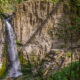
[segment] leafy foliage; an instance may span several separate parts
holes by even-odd
[[[0,0],[0,15],[3,13],[7,13],[12,14],[15,10],[15,6],[23,1],[28,1],[26,0]]]
[[[56,72],[53,77],[54,80],[79,80],[79,76],[78,72],[79,66],[79,62],[77,61],[78,62],[73,62],[72,65],[72,69],[71,73],[72,71],[72,76],[70,78],[69,74],[70,76],[70,65],[69,65],[61,70],[61,71]]]
[[[13,0],[0,0],[0,8],[1,12],[2,12],[6,13],[4,12],[8,13],[7,12],[11,13],[13,11],[13,7],[14,3],[13,5]]]
[[[2,13],[7,13],[12,14],[15,10],[15,6],[20,3],[24,1],[29,1],[27,0],[0,0],[0,15],[2,15]],[[48,2],[52,1],[57,3],[59,1],[57,0],[47,0],[45,1],[50,1]]]

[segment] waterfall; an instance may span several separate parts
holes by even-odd
[[[16,43],[15,36],[13,29],[9,20],[11,19],[9,18],[5,20],[7,32],[7,49],[9,58],[10,66],[9,70],[8,71],[8,77],[14,77],[14,78],[18,77],[22,75],[21,71],[20,73],[21,67],[20,63],[17,52],[17,47]]]

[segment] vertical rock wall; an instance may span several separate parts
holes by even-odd
[[[64,45],[64,43],[60,42],[61,41],[57,39],[56,34],[57,29],[55,28],[59,27],[58,23],[63,20],[64,16],[65,17],[67,21],[69,19],[69,15],[67,14],[65,15],[64,11],[64,7],[62,2],[58,3],[58,4],[42,1],[38,2],[40,1],[30,1],[26,2],[19,4],[16,8],[15,16],[13,20],[13,25],[14,31],[16,35],[17,44],[18,43],[19,43],[23,45],[20,50],[23,54],[25,58],[29,58],[31,60],[32,55],[34,59],[38,60],[37,59],[37,57],[35,58],[34,57],[34,55],[37,56],[40,58],[42,59],[45,55],[46,53],[50,52],[51,49],[59,47],[60,45]],[[2,25],[0,23],[0,31]],[[1,30],[0,33],[1,35]]]
[[[64,7],[62,2],[57,4],[43,1],[36,1],[32,2],[31,1],[23,3],[18,6],[17,5],[14,21],[14,30],[16,34],[17,40],[19,42],[25,46],[21,49],[21,54],[22,52],[25,58],[27,58],[28,57],[31,61],[31,57],[33,57],[33,59],[38,60],[36,59],[37,57],[34,58],[34,56],[38,56],[41,60],[45,55],[45,54],[49,52],[54,46],[55,48],[60,45],[64,45],[62,44],[58,44],[61,43],[61,42],[57,40],[56,33],[56,29],[59,25],[58,24],[62,19],[63,21],[64,14],[65,16],[63,9]],[[67,15],[64,17],[68,18]]]
[[[2,67],[2,56],[3,50],[2,37],[2,20],[0,18],[0,70]]]
[[[49,28],[52,28],[57,26],[57,24],[55,24],[59,21],[57,19],[62,17],[63,15],[63,5],[61,4],[60,3],[57,10],[56,7],[57,5],[56,4],[42,1],[40,2],[36,1],[34,2],[27,2],[19,5],[16,10],[16,15],[14,21],[14,27],[17,38],[17,40],[19,40],[22,44],[26,44],[34,33],[37,35],[38,33],[38,35],[41,34],[48,36],[49,36],[48,33]],[[40,29],[37,33],[35,33],[38,28]],[[39,27],[42,27],[41,30]]]

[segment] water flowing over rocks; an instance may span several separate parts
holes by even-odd
[[[49,53],[51,50],[51,49],[55,48],[55,49],[63,47],[65,45],[63,41],[58,39],[57,35],[56,37],[57,28],[61,25],[58,25],[60,21],[63,21],[65,17],[66,19],[66,21],[70,22],[69,19],[69,14],[65,14],[64,10],[64,6],[62,2],[58,3],[59,4],[53,3],[42,1],[38,2],[40,1],[27,1],[29,2],[22,3],[17,6],[16,7],[16,12],[14,13],[14,17],[12,21],[13,28],[16,35],[16,38],[17,44],[21,44],[18,47],[18,51],[22,54],[25,59],[27,60],[29,59],[33,64],[33,62],[38,60],[39,57],[41,61],[45,56],[45,54]],[[1,35],[2,26],[0,21],[0,33]]]
[[[10,18],[9,18],[5,20],[6,26],[7,31],[6,29],[7,33],[7,50],[9,58],[10,66],[9,70],[8,71],[8,77],[12,77],[15,78],[21,76],[23,74],[19,71],[21,71],[21,67],[18,55],[17,51],[17,47],[15,37],[15,33],[14,35],[13,29],[10,23]]]
[[[62,2],[57,4],[56,3],[52,3],[43,1],[38,2],[40,1],[27,1],[29,2],[22,3],[17,6],[16,9],[15,15],[12,21],[13,28],[16,35],[16,39],[17,43],[20,43],[21,45],[18,49],[18,50],[27,60],[27,56],[31,58],[33,54],[36,56],[40,56],[41,59],[44,58],[45,54],[49,52],[53,48],[57,48],[61,46],[64,46],[64,42],[57,39],[59,38],[56,37],[57,27],[59,27],[58,23],[63,20],[64,16],[65,17],[67,21],[69,19],[69,15],[67,13],[65,16],[64,7],[64,6]],[[1,29],[1,25],[0,27]]]
[[[66,40],[66,42],[65,43],[64,39],[58,37],[62,37],[62,36],[58,34],[63,34],[64,30],[70,26],[71,25],[70,16],[70,12],[63,3],[62,0],[58,3],[57,4],[52,2],[47,2],[42,0],[40,1],[34,1],[30,0],[22,3],[17,6],[12,18],[11,23],[13,30],[15,34],[18,50],[19,55],[22,60],[23,57],[23,61],[21,62],[27,62],[33,66],[31,70],[33,75],[34,76],[38,74],[40,70],[41,71],[42,71],[44,77],[50,73],[49,76],[52,72],[52,74],[57,71],[66,66],[70,63],[71,63],[71,49],[70,47],[71,45],[69,41],[70,41],[70,38],[68,37],[71,37],[69,33],[71,32],[68,32],[66,36],[66,37],[64,36]],[[6,41],[6,33],[4,21],[0,19],[0,69],[2,66],[2,55],[4,52],[4,45]],[[73,60],[78,60],[78,54],[80,51],[80,50],[74,49],[73,58]],[[77,42],[75,39],[77,39],[77,37],[78,36],[74,35],[75,36],[73,41],[73,48],[77,47],[78,44],[80,44],[80,41]],[[16,67],[17,62],[13,64],[15,65],[14,66],[10,73],[15,71],[13,71]],[[11,75],[12,76],[14,73],[11,74]],[[74,33],[76,32],[74,31],[73,31]],[[20,64],[19,61],[18,63]],[[18,65],[17,68],[18,70]],[[67,23],[67,27],[66,25]],[[11,45],[10,47],[12,47]],[[16,51],[15,49],[14,51]],[[15,55],[14,53],[13,55]],[[13,59],[12,57],[11,59]],[[8,78],[7,80],[9,80]],[[11,78],[10,80],[12,80]],[[45,78],[44,80],[46,80]],[[75,44],[74,42],[75,41]],[[70,52],[67,52],[68,51]],[[22,66],[23,68],[23,65]],[[20,74],[21,76],[21,73]],[[31,77],[31,74],[30,75]]]

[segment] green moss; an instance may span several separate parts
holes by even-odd
[[[26,59],[24,59],[22,55],[20,54],[22,53],[19,53],[19,57],[21,64],[26,64],[27,63]]]
[[[74,54],[73,53],[72,51],[68,51],[67,56],[70,57]]]
[[[50,2],[58,3],[59,0],[45,0],[43,1]]]
[[[5,42],[4,48],[4,52],[3,56],[4,54],[3,59],[2,64],[3,62],[2,67],[2,69],[0,71],[0,78],[4,78],[5,77],[7,72],[8,72],[7,65],[8,65],[7,62],[8,64],[7,59],[7,43]]]
[[[23,44],[19,42],[21,41],[17,40],[16,41],[17,45],[19,46],[23,46]]]
[[[3,66],[2,64],[2,69],[0,69],[0,78],[5,78],[6,75],[8,71],[6,62],[4,61],[6,61],[4,57]]]

